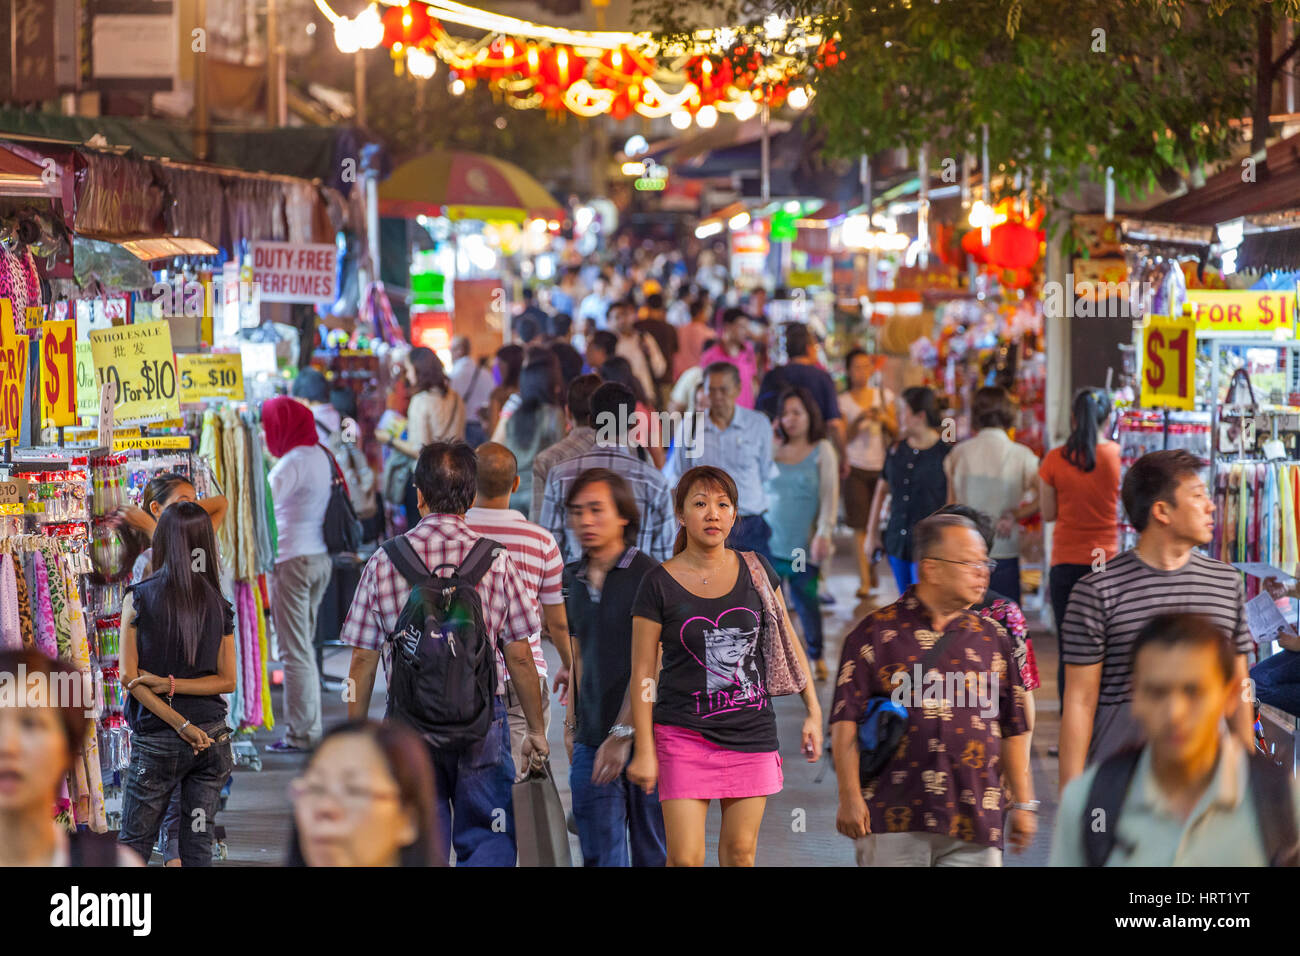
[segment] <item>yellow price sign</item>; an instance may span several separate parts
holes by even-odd
[[[1194,318],[1149,318],[1143,332],[1143,355],[1140,404],[1148,408],[1164,407],[1173,409],[1192,410],[1195,406],[1195,378],[1196,322]]]
[[[46,322],[41,333],[41,414],[42,428],[47,423],[56,426],[75,426],[78,417],[75,319]]]
[[[91,345],[89,341],[77,341],[75,345],[76,409],[78,418],[95,418],[99,412],[99,395]]]
[[[114,451],[139,450],[190,450],[192,441],[188,435],[176,436],[114,437],[112,446]]]
[[[25,334],[18,334],[11,299],[0,299],[0,441],[10,441],[19,439],[27,376],[29,341]]]
[[[181,403],[194,402],[209,398],[223,398],[241,402],[245,397],[241,354],[182,354],[177,356],[177,365],[180,381],[180,399]]]
[[[113,419],[120,424],[144,423],[180,417],[176,369],[171,345],[170,324],[166,320],[95,330],[89,334],[99,388],[111,380],[117,388]]]
[[[29,334],[40,331],[44,324],[47,312],[46,306],[30,306],[26,308],[25,318],[27,331]]]

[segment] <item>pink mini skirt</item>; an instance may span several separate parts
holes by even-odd
[[[654,732],[659,774],[658,787],[660,800],[683,799],[728,799],[767,796],[779,792],[784,784],[780,755],[776,751],[755,753],[738,752],[718,746],[698,732],[671,725],[654,724]]]

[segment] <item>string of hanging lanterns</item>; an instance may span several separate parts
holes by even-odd
[[[591,117],[606,114],[621,120],[635,113],[650,118],[670,117],[675,127],[684,129],[695,123],[705,128],[715,125],[721,113],[749,120],[764,106],[804,109],[812,98],[816,73],[844,59],[833,38],[822,38],[815,22],[769,16],[761,27],[698,31],[689,42],[668,46],[646,33],[575,31],[535,24],[446,0],[376,0],[354,19],[337,15],[325,0],[314,1],[333,25],[336,44],[345,54],[383,46],[391,52],[396,70],[425,80],[435,76],[439,60],[448,66],[450,91],[457,96],[482,82],[512,107]],[[477,40],[452,35],[444,22],[484,32]]]

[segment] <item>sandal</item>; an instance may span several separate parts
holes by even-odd
[[[290,744],[287,740],[281,739],[265,745],[265,751],[270,753],[291,754],[306,753],[307,751],[294,745]]]

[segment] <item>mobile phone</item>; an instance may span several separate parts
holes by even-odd
[[[228,741],[231,737],[233,733],[232,727],[224,726],[221,729],[209,735],[210,738],[213,743],[220,743]]]

